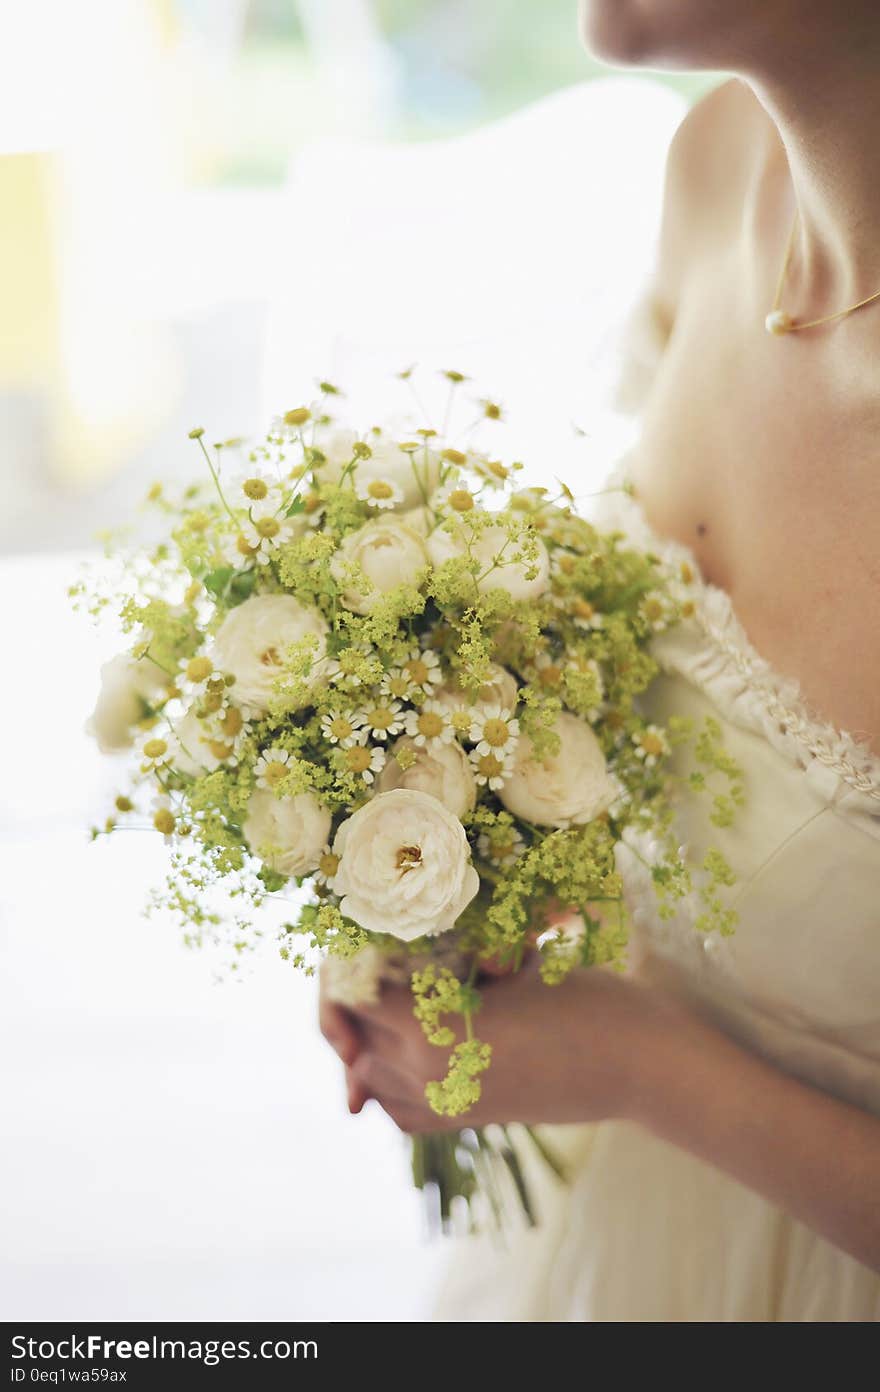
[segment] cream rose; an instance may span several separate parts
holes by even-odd
[[[111,754],[131,747],[133,740],[133,728],[147,714],[147,706],[165,694],[170,679],[157,665],[147,658],[137,659],[124,653],[102,665],[100,694],[86,728],[95,739],[102,754]]]
[[[257,790],[250,797],[243,832],[251,851],[273,870],[288,876],[305,875],[316,869],[330,831],[332,816],[311,792],[301,793],[291,798],[279,799],[269,791]]]
[[[341,911],[369,932],[388,933],[405,941],[450,930],[479,889],[479,877],[470,862],[469,847],[462,823],[433,796],[417,790],[400,788],[379,794],[340,825],[332,849],[341,859],[333,884],[341,899]]]
[[[357,530],[346,535],[331,561],[331,573],[344,587],[346,567],[354,561],[374,587],[364,594],[350,587],[344,588],[342,598],[345,606],[361,614],[368,613],[382,594],[401,584],[416,584],[428,566],[428,557],[422,537],[399,518],[383,516],[370,520]]]
[[[487,670],[486,680],[473,696],[456,682],[447,683],[440,687],[432,698],[438,700],[449,712],[467,708],[475,718],[483,714],[490,708],[499,707],[514,713],[518,699],[518,687],[514,675],[502,666],[492,663]]]
[[[434,452],[426,452],[422,445],[414,452],[401,450],[392,440],[371,435],[364,441],[370,449],[369,457],[356,459],[348,475],[353,488],[375,480],[386,480],[400,490],[399,509],[416,508],[436,490],[440,474],[440,460]],[[321,467],[321,478],[337,483],[352,460],[354,448],[361,437],[348,430],[338,430],[316,445],[326,457],[326,464]]]
[[[416,745],[413,739],[405,736],[397,740],[377,781],[377,788],[380,793],[399,788],[416,790],[436,797],[457,819],[472,810],[476,801],[476,784],[469,759],[459,743],[437,744],[430,748]],[[407,768],[402,768],[394,756],[405,749],[414,754],[414,762]]]
[[[280,671],[287,648],[308,635],[314,635],[317,643],[313,650],[316,661],[325,654],[327,626],[319,611],[303,606],[293,595],[255,595],[230,612],[217,633],[211,655],[215,668],[233,675],[236,679],[232,694],[235,704],[263,713],[267,712],[274,692],[274,683]]]
[[[590,727],[571,713],[563,712],[557,717],[555,729],[561,741],[558,753],[538,761],[527,736],[521,736],[516,751],[514,768],[497,795],[512,814],[538,825],[559,827],[590,822],[600,813],[608,809],[619,793],[618,786],[608,772],[601,748]]]
[[[543,542],[536,537],[537,552],[532,564],[507,558],[516,556],[522,548],[517,539],[509,540],[507,532],[503,526],[496,524],[487,527],[474,537],[469,549],[481,567],[477,587],[482,592],[503,588],[516,600],[536,598],[545,592],[549,585],[549,556]],[[467,549],[463,541],[440,526],[425,541],[432,565],[439,566],[449,559],[465,554]],[[533,578],[527,578],[527,571],[536,570]],[[493,559],[500,556],[499,564],[493,567]]]

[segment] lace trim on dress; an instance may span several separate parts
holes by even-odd
[[[613,472],[601,501],[600,525],[613,527],[678,570],[685,561],[695,577],[687,589],[695,609],[694,617],[654,640],[653,653],[664,669],[682,672],[736,722],[761,729],[773,746],[803,768],[826,769],[854,791],[869,800],[873,814],[880,815],[880,758],[849,734],[812,715],[795,679],[781,677],[753,647],[734,611],[730,595],[703,578],[693,552],[682,543],[655,535],[637,501],[628,490],[626,468],[622,465]],[[683,631],[691,623],[708,642],[688,644],[682,641]],[[812,766],[803,762],[805,753],[815,762]]]

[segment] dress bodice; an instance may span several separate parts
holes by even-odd
[[[690,795],[681,799],[676,824],[692,865],[699,865],[710,845],[720,848],[737,877],[725,900],[740,916],[731,936],[696,931],[694,922],[702,907],[695,895],[680,902],[672,919],[660,919],[649,869],[650,845],[620,848],[619,861],[632,914],[631,956],[634,970],[664,982],[702,1006],[720,1026],[786,1070],[860,1106],[880,1113],[880,759],[849,735],[822,722],[809,711],[795,682],[780,677],[752,647],[725,592],[702,580],[692,552],[653,534],[636,499],[623,487],[629,472],[625,460],[601,500],[597,523],[622,531],[633,544],[659,555],[674,576],[688,575],[693,615],[652,641],[661,674],[643,698],[645,710],[661,724],[672,714],[719,720],[725,747],[743,770],[746,801],[729,828],[710,824],[708,801]],[[686,744],[673,757],[685,773],[690,755]]]

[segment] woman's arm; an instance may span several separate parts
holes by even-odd
[[[793,1078],[737,1044],[688,1009],[656,989],[602,970],[577,971],[559,986],[546,987],[531,968],[483,987],[483,1005],[473,1024],[478,1036],[493,1046],[481,1100],[466,1119],[476,1125],[492,1122],[565,1123],[617,1118],[632,1121],[716,1167],[774,1203],[865,1264],[880,1269],[880,1120]],[[417,1132],[456,1127],[463,1120],[436,1117],[424,1100],[425,1083],[441,1074],[445,1053],[427,1043],[413,1015],[409,990],[396,988],[385,991],[379,1005],[347,1013],[324,1004],[324,1029],[346,1061],[350,1107],[358,1112],[367,1098],[375,1098],[404,1131]]]
[[[660,1137],[708,1162],[768,1199],[865,1264],[880,1271],[880,1119],[788,1075],[703,1022],[683,1013],[678,1026],[665,1032],[660,1049],[642,1058],[640,1092],[632,1098],[630,1116]]]

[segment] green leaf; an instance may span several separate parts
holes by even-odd
[[[235,573],[229,583],[229,599],[232,604],[240,603],[250,597],[254,589],[256,581],[256,573],[255,568]]]
[[[286,517],[290,517],[305,511],[305,503],[303,497],[299,495],[293,499],[286,512]]]
[[[204,580],[205,588],[218,599],[225,591],[234,573],[232,567],[219,567],[208,574]]]

